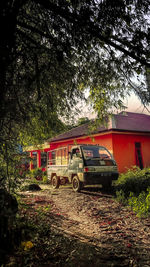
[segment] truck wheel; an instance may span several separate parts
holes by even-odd
[[[56,175],[54,176],[53,176],[51,180],[52,186],[54,189],[60,188],[59,187],[60,183],[59,179]]]
[[[80,191],[82,188],[82,184],[79,180],[77,176],[74,176],[72,180],[72,187],[74,192],[80,192]]]

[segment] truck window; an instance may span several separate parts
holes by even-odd
[[[108,165],[112,165],[112,157],[110,153],[105,147],[95,146],[83,146],[82,149],[84,158],[85,166],[95,166]]]
[[[56,155],[55,151],[52,151],[51,154],[51,159],[52,165],[56,165]]]
[[[105,148],[101,147],[100,146],[99,153],[100,158],[107,159],[113,158],[111,156],[111,155]]]
[[[73,148],[71,155],[71,159],[76,158],[80,158],[81,157],[81,153],[79,149],[80,148],[75,148],[74,150]]]
[[[91,147],[93,146],[86,146],[88,147],[83,147],[83,154],[85,159],[90,158],[90,159],[94,158],[105,159],[110,159],[112,158],[111,155],[108,150],[105,149],[107,148],[95,146]]]

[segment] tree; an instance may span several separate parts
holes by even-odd
[[[46,119],[45,118],[41,119],[41,115],[38,116],[38,114],[30,119],[30,122],[25,125],[22,130],[19,131],[19,140],[23,147],[24,146],[41,144],[50,137],[68,130],[68,129],[67,125],[60,120],[57,115],[58,114],[51,114],[50,112]]]
[[[150,68],[149,53],[149,22],[148,18],[149,12],[149,1],[135,1],[131,0],[117,1],[112,0],[98,1],[91,0],[87,3],[84,1],[65,0],[61,1],[44,0],[10,0],[6,1],[2,0],[0,6],[1,33],[0,48],[1,55],[0,60],[1,114],[1,126],[3,126],[3,118],[9,117],[11,119],[17,117],[26,119],[28,110],[39,110],[33,106],[38,101],[41,108],[41,102],[45,102],[49,101],[49,105],[53,110],[55,100],[59,111],[61,106],[63,111],[69,106],[70,100],[75,99],[77,94],[81,95],[78,86],[80,84],[82,88],[90,86],[92,99],[96,104],[95,91],[101,93],[97,95],[100,99],[110,97],[109,105],[114,102],[117,107],[121,104],[120,100],[114,99],[117,96],[122,96],[129,79],[135,72],[140,73],[144,72],[144,68]],[[140,93],[138,92],[145,104],[149,103],[149,95],[144,100],[142,88]],[[97,108],[97,104],[93,106]]]
[[[50,113],[51,122],[64,118],[66,114],[69,116],[74,107],[76,107],[78,99],[84,98],[84,88],[89,87],[90,93],[90,101],[100,117],[107,115],[108,111],[112,112],[113,107],[119,108],[123,106],[121,99],[133,88],[146,106],[150,100],[150,93],[149,88],[143,80],[138,86],[134,86],[131,80],[132,77],[147,73],[150,68],[150,59],[149,48],[150,34],[149,29],[150,23],[149,19],[150,12],[149,1],[129,0],[102,0],[98,1],[94,0],[87,1],[71,0],[7,0],[0,1],[0,32],[1,36],[0,41],[0,88],[1,92],[0,105],[0,126],[1,130],[0,139],[0,144],[9,143],[11,139],[18,141],[18,134],[21,128],[26,128],[26,123],[33,122],[35,116],[40,121],[46,121]],[[58,124],[52,124],[53,130],[57,132]]]
[[[80,118],[79,118],[77,122],[77,126],[79,126],[86,123],[89,123],[90,121],[88,117],[82,117]]]

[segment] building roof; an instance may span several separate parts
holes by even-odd
[[[116,131],[121,131],[140,132],[146,132],[150,133],[150,115],[136,113],[128,112],[120,112],[122,113],[112,115],[112,116],[109,120],[107,126],[103,126],[97,127],[95,131],[93,132],[90,131],[90,125],[93,123],[86,123],[80,126],[74,128],[69,131],[68,131],[46,141],[54,142],[69,139],[80,137],[94,133],[94,134],[113,130]]]

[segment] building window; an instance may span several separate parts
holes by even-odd
[[[136,166],[137,166],[141,169],[143,169],[143,160],[142,156],[141,143],[139,142],[135,142],[135,154]]]
[[[41,167],[44,167],[42,168],[46,167],[47,163],[47,152],[41,152]]]
[[[33,165],[33,169],[37,168],[37,152],[32,152],[32,159]]]

